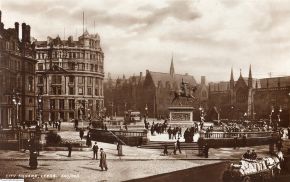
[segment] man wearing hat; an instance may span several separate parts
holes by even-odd
[[[178,148],[180,155],[182,153],[181,150],[181,144],[179,140],[181,138],[178,138],[177,143],[177,148]]]
[[[97,161],[98,158],[98,150],[99,148],[96,141],[93,147],[93,159],[97,158],[96,159]]]
[[[101,154],[100,152],[100,162],[99,167],[101,167],[102,172],[105,167],[106,172],[108,169],[106,161],[106,154],[103,149],[102,147],[100,150]]]

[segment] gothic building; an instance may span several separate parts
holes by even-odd
[[[231,70],[230,80],[229,82],[209,83],[209,98],[208,103],[210,107],[214,113],[219,113],[222,118],[239,119],[243,118],[252,119],[267,119],[280,120],[282,125],[288,125],[289,121],[290,81],[290,76],[284,77],[276,77],[270,78],[256,79],[252,77],[252,71],[250,65],[249,72],[249,77],[243,77],[241,72],[238,80],[234,81],[233,70]],[[217,119],[217,117],[213,115],[213,119]]]
[[[54,39],[48,37],[47,41],[36,41],[36,58],[38,61],[36,68],[37,82],[37,93],[42,95],[43,101],[43,112],[42,116],[44,121],[61,119],[64,121],[69,121],[73,119],[86,118],[94,118],[99,115],[104,101],[103,90],[104,68],[104,55],[100,43],[100,36],[97,34],[90,34],[86,31],[74,42],[72,35],[66,40],[61,40],[59,36]]]
[[[173,60],[172,58],[169,73],[154,72],[152,71],[146,70],[146,74],[147,75],[143,76],[141,71],[139,76],[132,76],[127,79],[123,75],[123,78],[113,79],[109,76],[105,84],[105,106],[107,109],[107,115],[115,114],[119,116],[123,114],[125,110],[135,110],[139,111],[143,114],[146,114],[150,117],[167,117],[169,112],[167,107],[174,105],[180,105],[178,101],[189,104],[194,107],[197,111],[200,106],[207,107],[208,89],[206,84],[206,80],[203,75],[201,79],[201,84],[198,84],[193,76],[186,74],[176,74],[174,68]],[[172,103],[172,99],[174,98],[174,92],[181,89],[180,88],[182,81],[187,83],[189,87],[193,87],[197,86],[197,89],[195,93],[193,93],[198,99],[198,101],[190,103],[183,99]]]
[[[0,84],[1,82],[0,91],[0,123],[2,127],[6,128],[35,120],[36,105],[35,96],[35,67],[36,61],[34,57],[34,44],[31,43],[30,38],[30,26],[22,22],[22,39],[19,38],[19,24],[17,21],[14,28],[5,29],[2,21],[1,20],[1,10],[0,13]]]

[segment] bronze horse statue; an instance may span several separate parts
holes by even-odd
[[[197,86],[192,87],[188,88],[187,87],[187,83],[183,82],[183,81],[182,79],[181,88],[181,89],[177,91],[174,91],[174,98],[172,100],[171,105],[175,100],[179,100],[181,98],[179,97],[187,98],[187,102],[190,98],[193,101],[198,99],[194,96],[193,95],[197,89]]]

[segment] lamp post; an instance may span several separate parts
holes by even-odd
[[[19,94],[17,91],[16,94],[14,90],[13,92],[13,96],[12,96],[13,98],[12,99],[13,103],[16,107],[16,123],[14,123],[13,122],[12,127],[13,129],[15,124],[16,126],[19,122],[19,106],[21,105],[20,96],[19,98]]]
[[[111,119],[113,119],[113,110],[114,104],[115,103],[111,102]]]
[[[234,115],[233,110],[234,112],[234,106],[231,106],[231,118],[232,122],[234,119]]]
[[[42,121],[42,113],[43,99],[40,93],[39,93],[37,97],[38,107],[38,111],[39,119],[38,124],[39,126],[43,124]]]
[[[144,122],[146,122],[148,113],[148,107],[146,103],[145,110],[145,118]]]

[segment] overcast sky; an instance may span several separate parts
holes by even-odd
[[[128,75],[144,73],[146,69],[159,72],[169,72],[171,58],[173,54],[176,73],[188,73],[194,76],[199,80],[201,75],[207,76],[207,81],[214,81],[229,80],[231,67],[233,67],[235,79],[237,79],[241,68],[243,76],[248,76],[249,65],[252,64],[253,76],[259,78],[268,77],[270,71],[275,76],[290,75],[290,0],[194,0],[190,1],[144,0],[50,0],[0,0],[0,8],[2,12],[2,20],[5,24],[5,28],[14,27],[14,21],[23,22],[31,25],[32,36],[39,40],[46,40],[47,36],[57,36],[64,37],[64,28],[66,39],[69,35],[78,36],[82,33],[82,12],[85,11],[85,25],[90,33],[98,33],[101,37],[101,42],[105,56],[105,72],[115,75]]]

